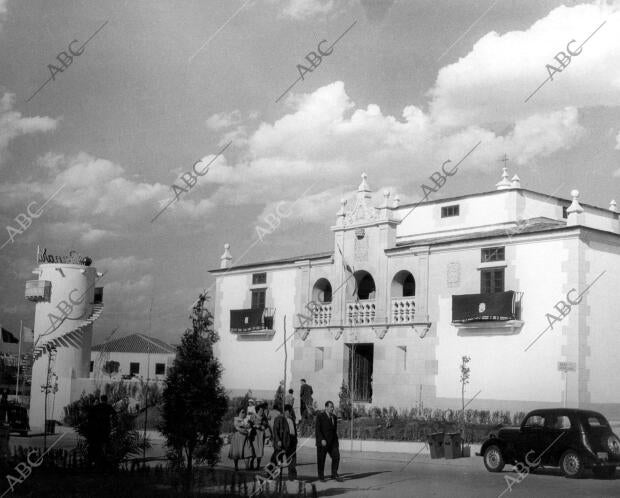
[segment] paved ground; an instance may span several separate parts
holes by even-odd
[[[456,497],[497,498],[505,490],[503,497],[607,497],[620,497],[620,478],[613,480],[599,480],[588,474],[585,479],[573,480],[564,478],[556,469],[544,470],[528,476],[521,483],[513,484],[511,492],[507,489],[505,477],[518,477],[508,465],[502,474],[493,474],[486,471],[480,457],[452,460],[431,460],[428,455],[421,454],[411,461],[412,455],[377,453],[341,452],[340,474],[345,480],[341,483],[330,480],[324,483],[316,480],[315,448],[301,448],[298,459],[298,474],[300,479],[315,483],[320,497],[339,496],[364,497]],[[222,466],[233,466],[227,458],[222,458]],[[330,469],[328,456],[326,469]]]
[[[342,483],[329,480],[323,484],[316,479],[316,455],[312,439],[298,453],[298,478],[315,483],[320,497],[341,496],[360,497],[387,497],[391,498],[408,497],[455,497],[498,498],[504,491],[503,498],[512,497],[620,497],[620,476],[613,480],[599,480],[589,474],[583,479],[575,480],[563,478],[557,469],[542,470],[528,476],[520,483],[513,483],[511,492],[507,490],[506,477],[518,478],[509,465],[502,474],[493,474],[486,471],[480,457],[463,458],[454,460],[431,460],[428,455],[420,454],[412,460],[413,456],[400,453],[368,453],[341,451],[340,475],[345,479]],[[21,438],[11,436],[11,443],[34,447],[42,446],[42,437]],[[147,456],[160,456],[164,454],[161,440],[152,438],[153,447],[148,451]],[[68,434],[59,441],[57,447],[72,448],[75,442],[74,434]],[[233,463],[226,456],[229,448],[225,446],[220,467],[233,468]],[[268,446],[262,465],[268,463],[271,450]],[[251,477],[255,473],[244,470],[240,472]],[[329,456],[326,463],[327,474],[329,474],[330,463]],[[48,446],[58,437],[48,437]]]

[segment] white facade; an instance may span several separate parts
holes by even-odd
[[[282,315],[297,326],[288,383],[297,391],[301,377],[313,386],[319,404],[328,399],[337,400],[342,382],[355,382],[358,401],[382,407],[412,407],[420,402],[429,407],[461,407],[460,362],[464,355],[471,357],[466,399],[476,396],[469,408],[524,410],[541,406],[593,407],[611,416],[620,416],[620,377],[614,374],[620,342],[617,326],[620,310],[610,303],[620,278],[616,270],[620,261],[620,221],[615,210],[579,204],[577,191],[571,192],[572,200],[549,196],[522,188],[517,177],[508,182],[506,171],[496,191],[401,206],[386,195],[377,208],[364,177],[352,206],[344,202],[333,227],[335,245],[329,253],[230,268],[228,248],[221,269],[216,270],[215,324],[221,338],[218,353],[225,366],[224,385],[235,392],[268,390],[271,397],[283,373],[283,351],[274,348],[282,342]],[[231,332],[229,317],[232,311],[249,307],[253,274],[266,272],[268,307],[277,308],[274,336]],[[491,317],[493,298],[513,311]],[[324,302],[325,279],[332,285],[331,302]],[[560,372],[558,362],[567,362],[574,371]],[[464,310],[476,318],[462,319]],[[532,343],[546,327],[553,327]],[[312,315],[307,320],[296,315]],[[416,284],[412,295],[411,278]]]

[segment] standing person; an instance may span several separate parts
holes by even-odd
[[[293,419],[297,424],[299,416],[298,418],[295,408],[295,403],[294,391],[293,389],[289,389],[287,394],[285,397],[284,404],[286,405],[287,404],[292,406],[293,408]]]
[[[305,379],[301,379],[300,396],[300,409],[302,418],[308,418],[309,415],[311,415],[311,411],[313,407],[313,399],[312,401],[313,390],[311,386],[307,384]]]
[[[0,423],[3,424],[6,422],[11,422],[8,420],[9,408],[8,396],[8,392],[5,388],[2,392],[0,403]]]
[[[334,413],[334,405],[332,401],[325,402],[325,410],[318,413],[315,426],[316,432],[317,462],[318,472],[318,476],[321,481],[325,482],[324,471],[326,456],[329,453],[331,460],[331,478],[341,482],[342,480],[338,474],[338,469],[340,457],[339,452],[339,443],[337,431],[337,419]]]
[[[288,404],[284,406],[284,414],[277,417],[274,422],[274,429],[273,433],[274,439],[274,452],[270,461],[276,465],[284,460],[283,455],[286,459],[285,464],[288,464],[288,479],[293,480],[297,479],[296,462],[296,452],[298,439],[296,426],[293,419],[293,410],[292,406]]]
[[[254,437],[250,439],[250,443],[252,446],[252,458],[256,460],[256,468],[252,461],[250,463],[250,469],[257,468],[255,469],[260,469],[261,460],[264,455],[264,449],[266,436],[266,432],[270,430],[268,420],[266,415],[267,403],[258,403],[256,406],[256,413],[252,417],[252,426],[255,432]]]
[[[106,454],[110,440],[113,423],[116,416],[116,412],[112,406],[108,403],[108,399],[106,395],[101,395],[99,399],[99,403],[92,406],[89,412],[88,427],[88,432],[90,436],[89,447],[89,459],[91,463],[94,462],[97,467],[102,468],[106,467]]]
[[[245,423],[246,411],[244,408],[240,408],[236,417],[234,417],[234,425],[235,431],[232,437],[229,452],[229,458],[233,460],[234,462],[235,471],[238,471],[238,463],[239,459],[246,459],[252,457],[252,449],[248,438],[249,434],[249,426]]]

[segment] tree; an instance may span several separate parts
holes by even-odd
[[[112,421],[109,442],[104,448],[105,461],[113,468],[117,468],[120,463],[129,456],[138,455],[144,447],[150,447],[149,441],[141,438],[140,432],[135,427],[135,416],[130,413],[124,389],[108,389],[109,402],[114,408],[116,415]],[[81,397],[64,408],[65,413],[64,422],[73,427],[82,438],[78,444],[78,450],[84,455],[89,454],[89,447],[94,444],[97,438],[96,427],[92,427],[92,423],[89,419],[93,408],[98,402],[101,391],[97,388],[93,394],[82,393]]]
[[[118,361],[106,361],[102,367],[102,371],[111,378],[115,373],[118,373],[119,368],[120,364]]]
[[[347,420],[353,418],[352,403],[351,394],[347,384],[343,381],[340,391],[339,396],[339,406],[342,418]]]
[[[192,328],[186,330],[178,347],[173,365],[169,370],[163,391],[162,422],[160,429],[165,438],[170,457],[179,468],[186,468],[190,476],[194,462],[207,462],[211,467],[217,463],[222,443],[220,436],[220,427],[228,405],[228,399],[221,383],[222,366],[214,356],[213,345],[219,338],[212,326],[212,315],[206,308],[207,294],[200,294],[191,311]]]
[[[465,404],[465,387],[469,382],[470,373],[470,369],[467,365],[470,361],[471,358],[468,356],[462,356],[462,361],[460,367],[461,374],[460,379],[461,384],[462,404],[462,416],[464,422]]]

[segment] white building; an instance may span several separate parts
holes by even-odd
[[[222,258],[221,268],[211,272],[217,280],[214,296],[215,327],[221,337],[216,350],[224,366],[223,384],[236,395],[251,390],[271,397],[284,373],[283,316],[287,317],[289,337],[296,330],[288,348],[288,384],[297,391],[301,377],[313,386],[319,406],[327,399],[337,400],[342,382],[351,386],[355,401],[381,407],[410,407],[415,406],[460,408],[461,399],[460,366],[463,355],[471,356],[467,398],[476,396],[470,408],[522,410],[542,406],[590,407],[603,410],[608,416],[620,416],[620,376],[615,374],[620,341],[617,329],[620,309],[612,303],[620,278],[616,268],[620,267],[620,220],[613,201],[608,209],[579,203],[577,190],[568,200],[522,188],[517,175],[510,181],[505,171],[495,190],[403,206],[386,191],[382,201],[374,203],[365,175],[351,204],[344,200],[333,227],[334,247],[324,253],[234,267],[228,245]]]
[[[35,302],[34,341],[31,394],[29,415],[31,428],[43,428],[44,418],[62,420],[63,408],[73,400],[72,391],[79,391],[80,379],[87,379],[89,375],[90,350],[92,338],[92,325],[102,312],[102,287],[96,287],[97,279],[103,275],[91,266],[91,259],[79,256],[74,250],[67,256],[53,256],[45,250],[36,257],[40,266],[32,272],[38,275],[38,279],[26,282],[26,299]],[[46,407],[43,386],[49,386]],[[59,391],[53,393],[56,384]]]
[[[125,380],[133,378],[141,378],[151,380],[164,380],[168,370],[175,358],[176,352],[174,347],[158,339],[137,333],[101,344],[92,347],[90,363],[90,374],[91,378],[103,381],[112,381]]]

